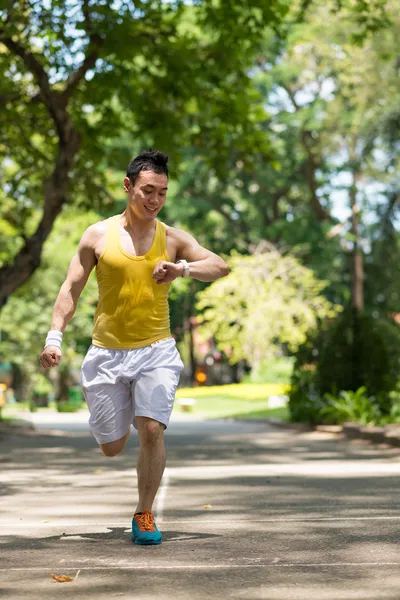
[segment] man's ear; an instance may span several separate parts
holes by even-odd
[[[131,180],[127,177],[125,177],[124,180],[124,191],[128,193],[131,188],[132,184]]]

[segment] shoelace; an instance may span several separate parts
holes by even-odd
[[[146,531],[155,531],[154,522],[154,518],[151,512],[149,511],[144,511],[143,513],[139,515],[135,515],[135,519],[140,529]]]

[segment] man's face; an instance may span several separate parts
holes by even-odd
[[[128,193],[128,201],[138,218],[148,220],[154,219],[158,215],[166,200],[166,195],[168,187],[168,177],[164,174],[159,174],[152,171],[142,170],[139,174],[134,184],[127,178],[124,179],[124,183],[125,189]]]

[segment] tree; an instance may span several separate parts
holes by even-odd
[[[291,25],[283,52],[275,65],[261,62],[260,84],[269,90],[278,127],[298,130],[298,143],[294,146],[301,162],[296,162],[306,184],[306,197],[316,222],[320,223],[327,239],[332,240],[339,232],[343,247],[352,259],[342,261],[342,279],[348,281],[355,310],[363,311],[363,255],[368,249],[369,228],[365,220],[365,214],[372,220],[373,212],[382,213],[380,206],[384,197],[391,198],[396,194],[396,176],[398,182],[398,161],[395,157],[393,133],[398,132],[396,107],[400,99],[397,66],[399,50],[399,25],[395,3],[389,2],[353,3],[344,1],[340,3],[341,10],[333,11],[334,3],[316,1],[309,4],[306,23]],[[350,216],[349,222],[333,228],[332,209],[333,199],[347,196]],[[391,153],[388,135],[381,135],[391,122]],[[295,205],[291,209],[293,218],[299,207]],[[318,275],[325,277],[318,266]],[[318,263],[306,262],[313,266]],[[331,269],[330,260],[326,265]]]
[[[231,355],[232,365],[243,359],[253,367],[257,366],[266,357],[275,355],[281,347],[287,347],[290,352],[294,352],[306,339],[308,331],[314,329],[319,319],[333,317],[337,312],[339,307],[329,302],[321,293],[327,282],[319,281],[310,269],[303,266],[293,255],[282,255],[273,247],[269,247],[251,256],[233,255],[229,261],[231,272],[228,276],[211,284],[208,288],[198,294],[198,308],[203,311],[200,320],[203,324],[200,331],[206,336],[214,335],[219,348]]]
[[[55,299],[66,274],[69,263],[75,251],[84,229],[99,218],[92,212],[83,215],[75,213],[70,209],[57,223],[45,244],[41,267],[35,273],[9,300],[0,314],[1,348],[2,355],[15,365],[18,371],[20,384],[24,389],[24,395],[29,395],[38,379],[44,372],[40,367],[38,360],[48,330]],[[90,343],[93,318],[97,301],[97,286],[93,273],[81,296],[76,314],[65,332],[63,348],[63,358],[60,369],[50,375],[57,380],[58,400],[64,400],[67,390],[63,382],[69,380],[71,371],[76,370]]]
[[[6,197],[0,223],[3,236],[9,225],[17,235],[17,244],[2,243],[11,254],[0,269],[0,308],[15,290],[26,281],[40,264],[42,247],[63,207],[77,201],[92,205],[104,197],[103,142],[119,132],[128,128],[145,143],[159,145],[179,159],[179,147],[193,144],[202,149],[221,168],[233,145],[238,153],[267,153],[267,142],[254,125],[253,113],[260,105],[249,85],[248,69],[266,26],[278,26],[287,7],[285,0],[252,0],[245,4],[208,0],[189,4],[181,0],[166,2],[156,0],[110,3],[105,0],[54,0],[44,3],[33,0],[10,0],[0,12],[0,74],[3,84],[1,98],[4,109],[0,121],[0,157]]]

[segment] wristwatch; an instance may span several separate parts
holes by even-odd
[[[180,260],[178,260],[176,264],[183,264],[183,270],[182,277],[189,277],[190,275],[190,266],[188,262],[186,260],[182,259]]]

